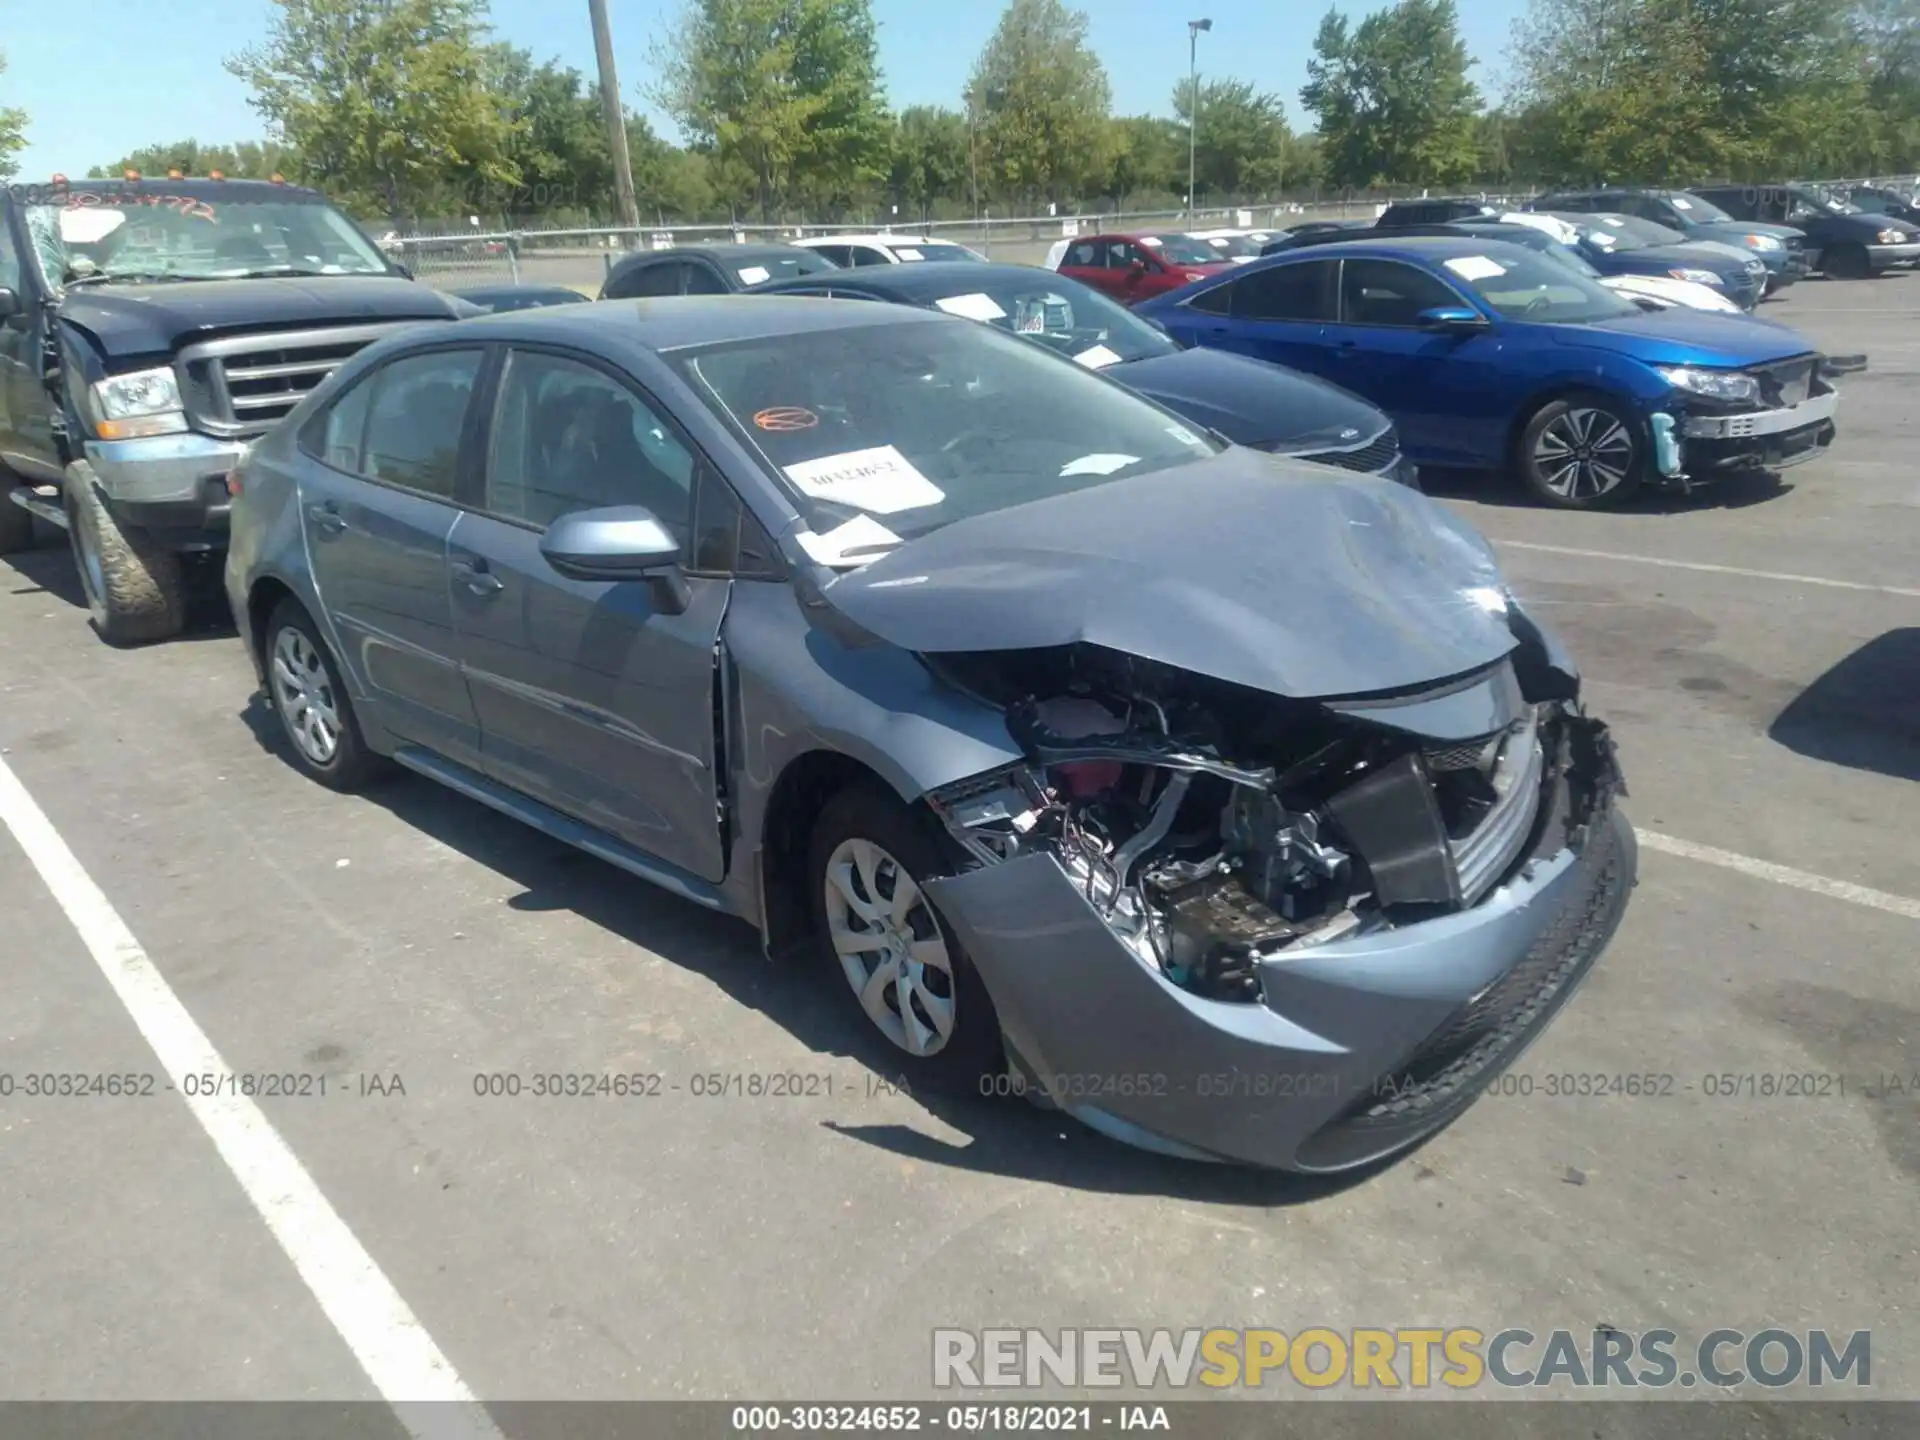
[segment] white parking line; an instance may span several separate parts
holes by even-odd
[[[1920,921],[1920,900],[1808,872],[1636,827],[1635,836],[1645,848],[1720,867],[1760,879]]]
[[[1640,564],[1706,573],[1712,573],[1854,591],[1871,592],[1920,599],[1920,589],[1867,583],[1784,572],[1778,572],[1615,552],[1610,552],[1512,540],[1495,540],[1496,546],[1576,557]]]
[[[0,817],[61,907],[191,1111],[370,1380],[413,1436],[501,1440],[500,1433],[406,1304],[253,1100],[242,1095],[185,1093],[183,1076],[231,1073],[227,1064],[164,980],[145,951],[4,760],[0,760]]]

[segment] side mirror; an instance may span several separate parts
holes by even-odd
[[[21,313],[24,307],[19,293],[12,288],[0,286],[0,321],[8,320]]]
[[[669,613],[683,613],[691,599],[680,567],[681,545],[650,511],[640,506],[619,506],[572,512],[552,522],[542,537],[539,548],[544,559],[558,573],[574,580],[607,582],[644,581],[652,585],[661,608]]]
[[[1416,317],[1419,328],[1427,331],[1463,334],[1489,329],[1489,322],[1476,311],[1466,307],[1446,306],[1431,308],[1423,311]]]

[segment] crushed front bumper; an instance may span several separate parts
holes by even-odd
[[[223,543],[228,527],[230,501],[224,477],[245,456],[248,441],[224,440],[190,432],[115,441],[87,441],[83,451],[114,513],[126,523],[148,531],[161,543],[180,548],[202,548]]]
[[[1634,834],[1604,789],[1582,824],[1570,828],[1567,778],[1550,779],[1527,859],[1477,905],[1438,918],[1275,953],[1259,962],[1263,1004],[1211,1000],[1180,988],[1125,948],[1058,861],[1040,852],[928,883],[927,890],[969,953],[999,1012],[1017,1080],[1099,1132],[1163,1153],[1300,1171],[1346,1170],[1404,1149],[1454,1119],[1535,1038],[1579,985],[1618,926],[1637,873]]]
[[[1717,471],[1747,468],[1784,469],[1813,458],[1830,445],[1835,436],[1838,394],[1830,389],[1787,408],[1728,415],[1686,415],[1681,426],[1685,467],[1693,479]]]

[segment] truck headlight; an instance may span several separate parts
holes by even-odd
[[[1725,281],[1721,275],[1703,269],[1684,267],[1676,267],[1669,271],[1670,276],[1675,279],[1724,289]]]
[[[1778,237],[1766,235],[1752,234],[1743,237],[1746,244],[1754,250],[1764,252],[1777,251],[1783,248],[1782,242]]]
[[[93,384],[91,392],[96,418],[94,428],[99,438],[113,440],[186,431],[187,427],[177,381],[172,369],[164,367],[108,377]]]
[[[1732,402],[1757,403],[1761,397],[1759,383],[1754,377],[1743,373],[1686,366],[1656,367],[1655,372],[1676,388],[1713,399]]]

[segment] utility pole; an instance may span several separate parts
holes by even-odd
[[[618,83],[605,0],[588,0],[596,49],[601,101],[616,184],[620,226],[638,232],[639,220],[625,126],[624,108]]]
[[[1190,41],[1189,118],[1190,141],[1189,156],[1189,183],[1187,195],[1187,220],[1190,227],[1194,218],[1195,198],[1195,162],[1197,146],[1197,115],[1198,105],[1197,82],[1197,34],[1212,29],[1211,18],[1188,21]]]

